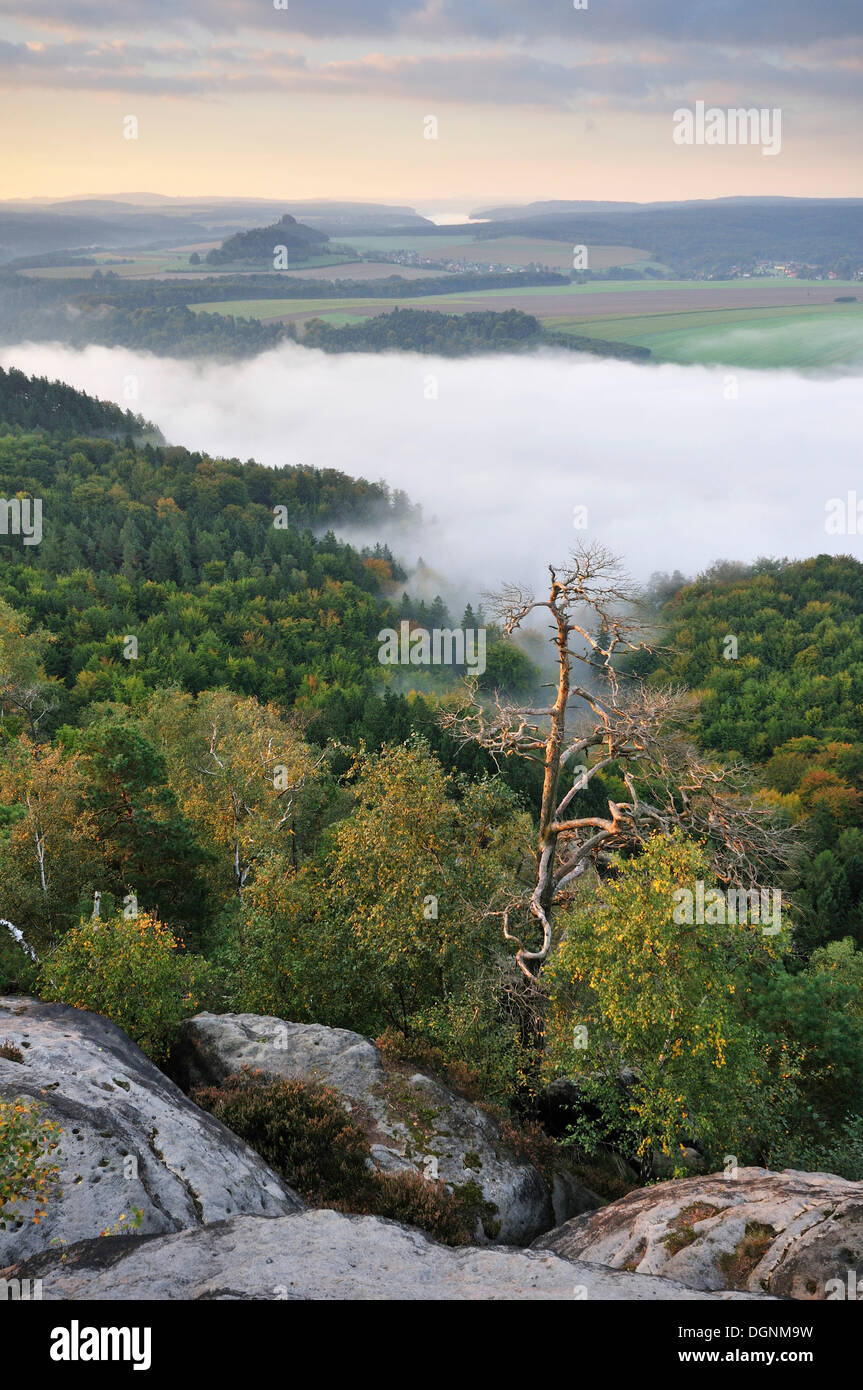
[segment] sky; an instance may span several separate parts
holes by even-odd
[[[0,0],[0,115],[6,132],[0,198],[156,192],[176,196],[332,197],[393,201],[430,210],[469,210],[496,202],[559,198],[643,201],[740,195],[863,196],[859,139],[863,109],[863,4],[858,0],[511,0],[145,0],[72,0],[50,7]],[[781,111],[782,151],[768,159],[758,146],[680,145],[673,140],[674,112],[696,104]]]
[[[424,525],[413,534],[341,533],[351,541],[389,540],[410,571],[420,556],[442,578],[431,589],[445,593],[448,580],[462,598],[476,598],[510,580],[541,589],[549,562],[563,562],[581,540],[597,540],[621,555],[634,578],[643,582],[655,571],[703,572],[718,558],[749,561],[761,555],[800,558],[821,553],[860,553],[857,530],[827,529],[837,500],[854,516],[860,485],[860,369],[820,379],[788,372],[737,371],[732,392],[727,368],[639,365],[566,353],[445,359],[407,354],[330,355],[289,343],[242,363],[179,361],[94,345],[80,352],[53,345],[33,344],[0,349],[0,365],[63,380],[153,419],[171,443],[272,466],[298,464],[332,468],[404,489],[423,508]]]

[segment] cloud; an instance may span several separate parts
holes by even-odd
[[[0,10],[25,37],[0,44],[0,68],[9,84],[91,90],[193,95],[290,89],[299,73],[302,92],[342,91],[472,102],[566,107],[578,94],[593,93],[604,102],[635,105],[719,82],[760,93],[813,95],[858,102],[863,91],[863,9],[857,0],[776,0],[759,4],[742,0],[587,0],[588,9],[577,10],[566,0],[537,5],[536,0],[333,0],[285,0],[286,9],[269,0],[149,0],[143,15],[138,0],[75,0],[59,9],[36,11],[17,0],[0,0]],[[312,61],[298,51],[303,42],[327,48]],[[333,40],[350,41],[345,58],[332,59]],[[357,56],[357,41],[372,41],[375,50]],[[152,41],[130,43],[129,33]]]
[[[279,89],[289,84],[292,75],[305,72],[307,62],[301,54],[284,50],[277,55],[267,51],[242,51],[216,46],[201,50],[182,44],[156,46],[130,45],[117,41],[94,45],[84,42],[46,44],[0,42],[0,69],[6,86],[41,87],[56,90],[75,90],[197,97],[206,94],[224,93],[232,84],[241,90]]]
[[[576,26],[579,36],[588,41],[660,39],[721,45],[736,48],[762,45],[773,50],[796,44],[863,36],[863,14],[858,0],[826,0],[815,6],[808,0],[659,0],[589,0],[585,9],[578,9],[567,0],[558,4],[537,4],[535,0],[429,0],[414,22],[418,30],[442,36],[470,34],[491,39],[520,36],[528,39],[571,37]]]
[[[392,35],[414,20],[424,10],[420,0],[301,0],[291,0],[283,7],[277,7],[273,0],[179,0],[148,0],[144,14],[139,0],[70,0],[57,10],[38,13],[21,0],[0,0],[0,13],[23,25],[64,32],[117,33],[138,33],[144,28],[153,32],[188,31],[195,29],[216,34],[253,30],[303,35],[307,38]]]
[[[465,52],[419,57],[413,56],[393,58],[378,54],[351,61],[329,63],[309,75],[309,86],[345,92],[373,92],[377,95],[474,103],[516,104],[563,107],[584,93],[647,95],[648,87],[642,68],[620,62],[569,65],[523,54]]]
[[[130,44],[119,40],[94,44],[78,40],[64,43],[0,41],[0,70],[6,86],[194,97],[273,92],[329,96],[351,96],[569,109],[587,99],[594,106],[619,111],[629,109],[667,114],[679,101],[698,97],[735,104],[765,106],[789,99],[830,96],[833,102],[858,103],[863,99],[863,53],[845,49],[841,63],[832,49],[808,67],[797,61],[780,63],[753,56],[743,60],[717,50],[700,56],[688,49],[677,53],[655,46],[635,59],[618,50],[603,50],[571,62],[522,51],[497,49],[415,54],[370,53],[356,58],[312,63],[296,49],[221,43]]]
[[[801,557],[824,552],[860,554],[862,539],[825,534],[826,503],[859,487],[859,414],[863,375],[821,379],[776,372],[737,372],[739,397],[727,400],[725,369],[641,366],[563,355],[445,360],[408,355],[328,356],[288,344],[273,353],[232,365],[170,361],[118,349],[90,348],[82,352],[37,345],[0,349],[0,364],[63,380],[128,407],[123,388],[131,375],[140,383],[136,409],[155,421],[174,444],[274,465],[303,463],[390,482],[421,503],[429,525],[404,543],[403,556],[412,565],[419,555],[469,593],[492,589],[507,579],[542,585],[547,563],[565,558],[578,539],[597,538],[621,554],[638,579],[658,570],[701,571],[719,556],[747,560],[766,554]],[[574,529],[574,508],[587,506],[588,531]],[[437,399],[427,399],[427,377],[436,377]]]
[[[773,50],[832,39],[844,40],[863,36],[863,10],[857,0],[759,0],[610,0],[588,0],[588,8],[577,10],[569,0],[538,4],[536,0],[361,0],[289,0],[286,8],[278,10],[272,0],[180,0],[148,0],[144,18],[139,0],[73,0],[40,15],[21,0],[0,0],[0,13],[22,23],[68,31],[138,33],[145,24],[156,32],[198,27],[213,34],[250,29],[287,32],[311,38],[406,36],[439,40],[467,37],[510,41],[570,38],[623,43],[647,38],[716,44],[742,49],[755,44]]]

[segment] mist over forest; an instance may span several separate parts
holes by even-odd
[[[61,380],[149,417],[169,441],[224,457],[253,458],[271,467],[293,464],[327,467],[402,489],[423,509],[423,525],[369,531],[345,526],[339,533],[363,543],[386,538],[410,569],[419,556],[462,594],[471,596],[509,581],[542,582],[549,562],[566,557],[575,542],[588,537],[612,544],[636,579],[644,581],[656,570],[699,574],[719,557],[748,562],[760,556],[793,557],[848,551],[848,537],[826,532],[826,504],[856,488],[859,478],[859,408],[861,377],[851,372],[821,376],[705,367],[641,366],[545,352],[538,357],[482,357],[456,362],[403,354],[333,356],[289,345],[241,363],[188,362],[96,346],[77,353],[57,346],[25,345],[0,350],[0,364]]]

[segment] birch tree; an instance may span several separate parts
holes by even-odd
[[[82,780],[79,757],[46,744],[34,744],[24,735],[10,745],[0,765],[0,802],[16,810],[0,848],[3,904],[19,926],[42,942],[50,939],[53,932],[75,920],[79,894],[89,883],[98,854],[93,819],[80,805]]]
[[[202,693],[197,700],[179,691],[160,692],[154,697],[143,722],[157,734],[168,763],[169,779],[183,811],[218,850],[230,859],[229,873],[232,890],[240,899],[256,868],[267,858],[279,854],[296,866],[299,823],[308,811],[313,786],[320,778],[325,754],[314,754],[274,705],[261,705],[256,699],[221,690]]]
[[[27,633],[26,620],[4,600],[0,599],[0,726],[4,723],[4,716],[12,715],[22,720],[31,738],[38,737],[41,722],[58,708],[57,684],[46,677],[42,662],[49,645],[55,638],[46,631],[39,630]]]

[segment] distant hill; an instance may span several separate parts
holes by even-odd
[[[140,248],[157,244],[191,243],[208,239],[209,229],[201,224],[147,211],[140,215],[131,210],[128,220],[118,220],[117,216],[95,216],[41,209],[24,212],[0,207],[0,263],[7,263],[22,257],[62,251],[84,251],[95,248],[108,249]]]
[[[436,228],[437,236],[463,236],[467,227],[477,239],[519,236],[591,245],[630,245],[648,249],[653,259],[673,268],[682,275],[721,274],[735,266],[747,268],[766,261],[787,260],[854,273],[863,265],[863,201],[859,199],[810,199],[742,197],[675,203],[634,204],[546,203],[517,208],[486,209],[474,215],[492,219]],[[421,228],[412,235],[424,235]]]
[[[409,206],[327,199],[307,200],[245,198],[241,197],[184,198],[153,194],[118,194],[113,197],[94,196],[59,199],[37,198],[0,201],[0,213],[45,214],[129,221],[157,214],[172,218],[174,225],[182,230],[187,219],[200,224],[222,236],[256,225],[269,225],[282,213],[290,213],[303,222],[333,235],[349,226],[358,234],[386,233],[390,228],[415,226],[430,227],[434,225]]]
[[[739,195],[712,199],[659,201],[647,203],[623,201],[557,200],[537,201],[525,204],[483,208],[470,213],[469,218],[496,221],[577,214],[594,215],[613,213],[707,209],[722,207],[769,207],[781,209],[832,206],[843,207],[849,204],[863,206],[863,199],[835,199],[799,198],[770,195]]]
[[[275,224],[261,228],[255,228],[234,234],[225,240],[219,248],[215,248],[206,255],[206,262],[213,265],[230,264],[246,264],[262,267],[272,267],[276,246],[286,246],[290,262],[308,259],[311,255],[322,252],[329,238],[327,234],[297,221],[291,214],[284,214]]]
[[[436,225],[418,214],[410,207],[372,203],[325,201],[311,202],[292,202],[282,205],[309,225],[329,233],[342,235],[349,229],[355,234],[384,234],[394,227],[432,227]]]
[[[637,210],[645,205],[634,202],[559,200],[534,201],[528,204],[500,206],[478,209],[468,214],[471,220],[480,220],[501,221],[531,217],[565,215],[575,213],[613,213]]]
[[[0,200],[0,264],[57,252],[86,253],[92,249],[142,250],[213,242],[254,227],[270,227],[282,213],[295,214],[309,233],[314,227],[325,241],[328,235],[341,235],[348,228],[355,234],[383,234],[398,226],[412,230],[433,230],[433,225],[407,207],[378,204],[330,202],[293,202],[239,199],[209,200],[155,199],[145,203],[98,197],[50,201],[26,200]]]

